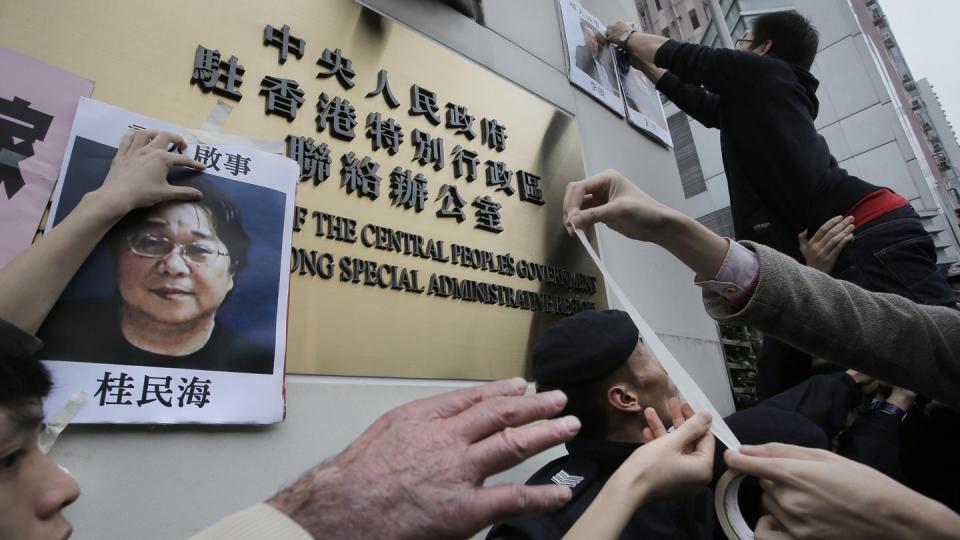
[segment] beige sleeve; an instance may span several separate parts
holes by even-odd
[[[192,540],[313,540],[313,537],[289,517],[269,505],[261,503],[226,517],[204,530],[191,537]]]
[[[704,304],[709,314],[715,319],[752,327],[810,354],[912,390],[956,407],[960,407],[960,313],[952,308],[922,305],[897,295],[871,292],[802,265],[791,258],[767,247],[749,242],[742,243],[757,253],[760,265],[759,279],[755,290],[745,306],[736,310],[720,296],[708,290],[703,291]]]

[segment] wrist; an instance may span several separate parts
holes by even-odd
[[[729,249],[729,244],[728,240],[714,233],[694,219],[679,212],[673,211],[677,213],[669,219],[669,224],[665,226],[666,232],[660,245],[669,251],[695,273],[705,279],[712,279],[718,274]]]
[[[359,508],[353,506],[358,502],[346,500],[343,493],[344,488],[350,488],[340,478],[339,468],[332,464],[323,464],[302,477],[289,487],[282,490],[266,501],[267,504],[289,517],[315,538],[326,538],[347,537],[360,531],[345,519],[346,515],[360,516]]]
[[[892,536],[905,538],[914,537],[920,537],[932,540],[954,540],[958,538],[957,531],[960,531],[960,516],[942,504],[912,491],[903,489],[908,492],[908,496],[899,498],[888,506],[889,514],[893,517],[891,521],[900,527],[900,533]]]
[[[83,195],[76,209],[81,210],[95,219],[103,222],[111,226],[117,222],[133,209],[131,205],[120,200],[116,197],[105,191],[101,188]]]

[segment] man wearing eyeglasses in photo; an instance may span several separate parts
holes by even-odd
[[[251,240],[243,226],[236,205],[221,191],[205,178],[192,178],[189,185],[203,194],[197,201],[174,201],[130,212],[110,233],[108,239],[116,262],[115,271],[118,299],[65,301],[39,333],[47,344],[44,357],[67,360],[90,361],[157,367],[187,367],[197,369],[251,373],[272,373],[274,356],[271,351],[246,339],[217,320],[217,312],[233,288],[238,275],[246,267]],[[76,340],[77,335],[97,336],[93,339]]]

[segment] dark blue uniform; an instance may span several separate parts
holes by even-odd
[[[846,373],[833,373],[815,377],[752,408],[729,415],[725,420],[743,445],[779,442],[823,449],[845,426],[848,412],[860,401],[861,389]],[[566,445],[569,454],[547,464],[527,481],[527,485],[562,483],[572,486],[573,498],[564,508],[551,513],[519,517],[494,525],[487,539],[557,539],[562,537],[587,509],[608,479],[639,445],[577,438]],[[718,442],[714,467],[714,482],[693,495],[673,498],[644,505],[636,511],[621,535],[621,539],[699,539],[724,538],[714,515],[713,494],[715,483],[726,470],[722,457],[725,447]],[[893,476],[897,473],[884,467],[899,450],[899,431],[878,428],[874,424],[888,419],[867,416],[844,435],[839,454],[863,462]],[[761,491],[755,479],[746,479],[742,485],[739,497],[741,508],[749,524],[759,519]]]

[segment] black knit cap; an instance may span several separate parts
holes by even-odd
[[[561,388],[598,380],[616,370],[630,357],[638,343],[639,331],[626,312],[615,310],[587,310],[565,318],[547,330],[535,346],[533,353],[532,375],[537,385],[550,388]]]

